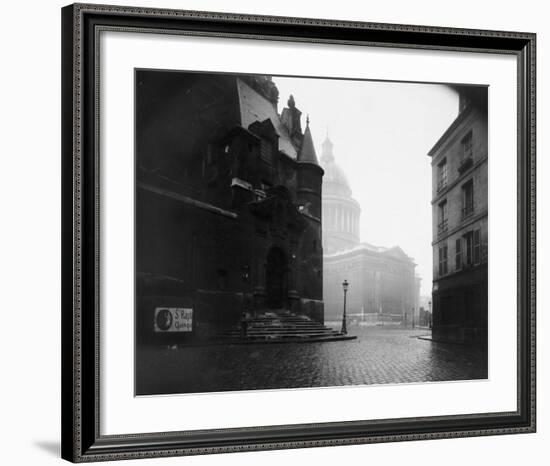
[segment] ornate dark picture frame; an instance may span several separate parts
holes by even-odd
[[[535,240],[535,34],[525,33],[307,19],[97,5],[76,4],[62,8],[62,458],[77,462],[292,448],[535,432]],[[99,61],[96,49],[99,29],[111,29],[160,34],[180,34],[272,40],[347,44],[351,45],[511,54],[517,58],[518,90],[517,140],[518,238],[518,325],[517,410],[506,412],[370,421],[340,422],[155,433],[109,436],[100,435],[99,402],[99,313],[98,263],[101,258],[98,239],[99,197],[98,176],[98,109],[96,98]]]

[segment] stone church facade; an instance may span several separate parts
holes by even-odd
[[[284,110],[278,113],[278,91],[270,77],[179,72],[144,71],[136,71],[136,304],[137,338],[144,342],[164,342],[211,337],[239,323],[242,315],[268,310],[288,310],[305,315],[321,323],[324,319],[322,245],[322,186],[323,170],[317,160],[308,119],[304,131],[301,124],[301,114],[291,95]],[[187,332],[156,332],[155,314],[161,306],[185,310],[192,318]]]
[[[345,279],[350,283],[347,299],[347,314],[351,320],[412,324],[414,319],[418,319],[419,305],[419,277],[415,276],[415,262],[398,246],[389,248],[376,246],[360,241],[360,206],[353,196],[347,177],[335,159],[332,143],[327,136],[322,146],[321,162],[324,170],[322,201],[323,207],[323,246],[325,319],[330,320],[338,320],[342,318],[343,306],[343,294],[342,283]]]

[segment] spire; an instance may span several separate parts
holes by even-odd
[[[334,161],[333,148],[333,144],[330,140],[328,134],[328,126],[327,128],[327,134],[325,140],[322,145],[322,151],[321,160],[324,164],[329,163]]]
[[[318,162],[315,150],[311,133],[309,126],[309,116],[306,121],[306,127],[304,132],[303,139],[300,151],[297,158],[297,162],[304,162],[313,164],[318,165]]]

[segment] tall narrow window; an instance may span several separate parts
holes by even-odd
[[[448,226],[448,205],[446,200],[444,200],[438,204],[438,233],[442,233],[446,231]]]
[[[461,142],[462,147],[462,151],[463,161],[467,161],[465,160],[470,159],[473,157],[473,138],[472,131],[469,131],[464,137]]]
[[[447,274],[448,272],[448,264],[447,255],[448,251],[447,246],[446,244],[439,246],[439,275],[442,276]]]
[[[447,186],[448,176],[448,170],[447,161],[448,160],[444,159],[438,164],[438,178],[437,191],[439,191],[443,189]]]
[[[465,218],[473,214],[474,210],[474,197],[473,182],[473,178],[466,183],[462,187],[462,218]]]
[[[461,141],[462,155],[462,159],[460,164],[458,168],[459,173],[461,174],[468,170],[473,164],[473,140],[472,131],[469,131],[466,135]]]
[[[473,263],[473,234],[471,231],[462,236],[464,237],[465,245],[465,265],[470,267]]]
[[[455,269],[458,270],[462,269],[462,238],[457,238],[455,244]]]
[[[473,231],[473,263],[478,265],[481,261],[481,231],[478,229]]]

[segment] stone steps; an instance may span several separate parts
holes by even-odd
[[[303,315],[297,315],[287,310],[271,310],[258,313],[252,318],[247,321],[247,327],[246,336],[242,336],[242,332],[240,323],[221,335],[220,338],[229,342],[247,343],[278,342],[312,342],[346,340],[356,338],[351,336],[343,335],[338,331],[312,320],[308,317]]]
[[[334,330],[330,330],[322,331],[298,332],[251,332],[247,331],[247,336],[263,336],[270,335],[293,336],[300,336],[298,335],[307,336],[314,336],[333,335],[340,334],[340,332]],[[235,331],[224,334],[225,336],[238,337],[240,336],[240,332]]]
[[[281,325],[249,325],[248,328],[250,329],[271,330],[283,329],[294,330],[309,330],[311,329],[316,330],[320,328],[329,328],[324,326],[317,326],[311,325],[303,326]]]
[[[261,332],[299,332],[306,333],[310,332],[327,331],[332,331],[335,330],[325,326],[317,327],[309,327],[305,328],[291,327],[250,327],[250,325],[247,329],[248,332],[258,331]],[[230,332],[235,331],[239,331],[240,333],[241,327],[236,327],[229,330]]]

